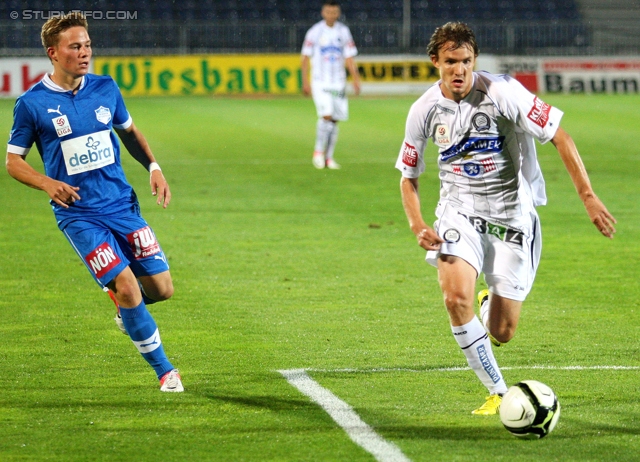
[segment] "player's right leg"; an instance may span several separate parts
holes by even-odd
[[[474,315],[475,284],[477,276],[477,272],[475,268],[461,258],[449,255],[441,255],[438,260],[438,276],[446,307],[450,318],[452,333],[465,356],[469,365],[476,375],[489,391],[490,396],[484,404],[472,413],[480,415],[492,415],[498,413],[501,400],[500,396],[508,390],[492,351],[491,343],[485,330],[478,318]]]

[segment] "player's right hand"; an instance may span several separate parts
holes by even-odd
[[[50,179],[43,188],[54,202],[64,208],[67,208],[77,200],[81,199],[80,195],[76,192],[81,188],[68,185],[69,184],[56,180]]]
[[[419,246],[426,250],[439,250],[441,243],[445,242],[433,229],[429,227],[425,227],[416,234]]]

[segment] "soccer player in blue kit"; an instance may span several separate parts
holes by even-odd
[[[117,303],[125,330],[143,357],[154,369],[160,381],[160,390],[166,392],[183,392],[181,377],[164,352],[157,326],[145,305],[170,298],[173,293],[173,285],[166,258],[147,222],[142,218],[136,194],[126,179],[121,165],[120,148],[114,129],[131,155],[149,171],[152,194],[157,196],[157,203],[166,208],[171,200],[170,189],[144,137],[134,124],[116,84],[111,77],[88,74],[92,51],[87,22],[80,12],[50,18],[42,27],[42,42],[54,70],[17,99],[14,110],[14,121],[7,148],[6,168],[12,177],[30,187],[45,191],[49,196],[58,226],[101,287],[110,293]],[[44,175],[32,168],[25,159],[34,141],[41,156],[45,169]]]

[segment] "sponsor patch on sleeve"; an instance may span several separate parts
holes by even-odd
[[[545,127],[549,119],[549,114],[551,109],[550,105],[541,100],[537,97],[538,96],[534,97],[533,106],[529,113],[527,117],[533,122],[543,128]]]
[[[402,160],[404,164],[410,167],[416,167],[418,160],[418,153],[415,147],[406,142],[404,144],[403,151]]]

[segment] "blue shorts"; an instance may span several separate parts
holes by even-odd
[[[136,277],[154,275],[169,270],[167,260],[152,230],[135,209],[110,215],[80,217],[69,220],[65,220],[59,225],[61,230],[95,279],[103,288],[119,274],[129,266]]]

